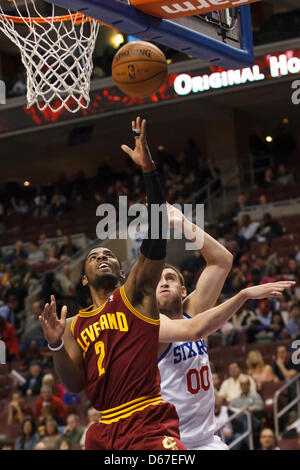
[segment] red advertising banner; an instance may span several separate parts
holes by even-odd
[[[186,0],[130,0],[130,4],[139,10],[146,14],[160,18],[173,19],[186,16],[192,16],[218,10],[222,10],[227,8],[238,7],[259,1],[261,0]]]

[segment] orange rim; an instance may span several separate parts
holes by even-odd
[[[7,15],[0,14],[0,19],[4,16],[5,18],[14,22],[15,23],[29,23],[33,22],[41,24],[46,23],[57,22],[61,22],[61,21],[65,22],[75,20],[75,24],[79,24],[85,22],[92,21],[92,18],[86,16],[80,13],[75,13],[70,15],[70,14],[66,15],[51,17],[22,17]],[[100,23],[105,24],[97,20],[95,20]]]

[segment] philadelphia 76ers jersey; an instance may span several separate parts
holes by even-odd
[[[170,343],[168,347],[158,360],[159,367],[161,378],[161,393],[164,400],[170,402],[175,405],[179,417],[180,439],[188,449],[203,444],[211,439],[214,435],[215,425],[214,405],[215,401],[213,384],[207,348],[203,339],[193,342],[184,342]],[[185,318],[190,318],[187,314],[183,314]]]

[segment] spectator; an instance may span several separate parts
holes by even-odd
[[[43,385],[41,388],[41,395],[37,398],[36,403],[36,408],[35,412],[37,421],[40,421],[42,417],[42,408],[49,405],[53,408],[55,415],[59,416],[60,418],[65,419],[67,415],[67,411],[66,407],[61,399],[53,395],[52,388],[48,385]]]
[[[46,343],[44,337],[42,328],[39,320],[39,316],[42,315],[43,309],[44,304],[40,301],[35,301],[32,306],[32,310],[27,316],[25,321],[24,326],[23,332],[20,339],[20,342],[25,349],[30,345],[31,340],[35,340],[39,344],[43,346]]]
[[[0,450],[14,450],[14,445],[13,441],[6,440],[1,442],[0,443]]]
[[[3,319],[11,324],[17,331],[21,331],[21,320],[18,316],[17,312],[19,312],[19,301],[17,297],[13,295],[10,295],[7,299],[6,305],[2,306],[0,309],[0,315]]]
[[[50,211],[50,207],[46,200],[42,198],[40,198],[33,212],[34,219],[35,218],[45,217],[48,216]]]
[[[248,373],[255,381],[257,385],[258,390],[260,390],[262,383],[267,382],[276,382],[279,380],[274,373],[271,365],[265,364],[263,358],[262,354],[257,350],[253,350],[248,353],[247,363],[248,369]]]
[[[36,423],[32,417],[27,417],[29,418],[25,418],[21,426],[21,433],[17,438],[15,443],[14,450],[33,450],[35,446],[40,439],[39,433],[36,430]]]
[[[299,327],[300,323],[300,306],[297,304],[295,304],[290,308],[289,313],[289,320],[287,324],[286,329],[291,339],[295,339],[299,335],[300,331]]]
[[[61,286],[59,281],[55,278],[55,274],[52,272],[48,272],[45,276],[44,281],[42,285],[42,291],[41,296],[44,303],[48,303],[52,294],[53,295],[55,296],[57,302],[58,302],[62,299],[63,295]]]
[[[29,246],[29,252],[28,259],[28,263],[33,265],[38,264],[39,264],[45,260],[45,256],[43,251],[40,248],[38,244],[39,243],[31,242]]]
[[[215,432],[227,445],[239,436],[233,436],[233,431],[232,426],[230,422],[228,422],[229,418],[228,410],[227,406],[223,405],[222,404],[223,399],[219,397],[215,397],[215,418],[216,430],[219,430]]]
[[[20,391],[17,391],[13,393],[12,398],[8,405],[8,415],[7,424],[10,425],[17,422],[21,423],[24,421],[24,417],[27,415],[33,415],[34,414],[30,406],[24,402],[24,400]]]
[[[219,374],[217,372],[213,372],[212,374],[212,378],[214,387],[215,397],[219,397],[219,392],[221,384],[221,382]]]
[[[292,378],[300,372],[299,365],[293,364],[291,360],[291,355],[285,345],[282,345],[277,347],[276,359],[274,367],[274,372],[277,377],[280,381],[288,380]]]
[[[72,243],[71,237],[66,235],[63,238],[63,243],[59,250],[58,255],[59,259],[61,260],[65,260],[71,257],[76,253],[77,249]]]
[[[263,218],[260,227],[256,234],[256,238],[260,241],[268,240],[273,238],[280,237],[283,235],[283,230],[280,223],[277,221],[273,220],[271,214],[267,213],[263,215]]]
[[[11,363],[15,359],[19,357],[19,347],[18,340],[15,328],[11,324],[4,320],[4,318],[0,315],[0,340],[4,341],[6,348],[6,362]]]
[[[57,272],[56,278],[60,283],[64,296],[67,297],[74,296],[75,292],[76,285],[74,281],[71,278],[71,273],[70,266],[66,264],[58,274]]]
[[[23,246],[23,242],[21,240],[17,240],[14,244],[14,249],[13,247],[12,253],[5,258],[5,263],[9,266],[11,266],[14,261],[19,258],[23,259],[27,259],[28,257],[28,255],[26,251]]]
[[[243,240],[247,242],[253,239],[259,227],[259,223],[257,222],[252,222],[250,217],[249,214],[244,214],[242,217],[238,234]]]
[[[275,435],[273,430],[269,428],[266,428],[261,431],[259,439],[261,448],[261,450],[280,450],[280,449],[277,445]]]
[[[78,416],[74,414],[70,414],[67,418],[67,425],[61,437],[62,438],[67,438],[72,444],[73,445],[79,445],[80,443],[81,438],[84,432],[84,428],[81,426],[79,417]],[[60,440],[59,443],[60,445]]]
[[[87,412],[88,422],[87,426],[85,427],[82,435],[80,440],[80,444],[84,450],[85,443],[85,440],[86,434],[89,428],[92,424],[97,423],[100,419],[100,412],[94,408],[92,407],[90,407]]]
[[[72,450],[72,444],[70,440],[65,438],[64,438],[60,440],[59,449],[60,450]]]
[[[47,449],[44,443],[43,442],[39,442],[35,445],[33,450],[47,450]]]
[[[203,256],[202,258],[201,250],[195,250],[195,252],[184,260],[181,265],[181,269],[183,276],[185,272],[188,272],[193,274],[193,275],[199,271],[204,265]]]
[[[260,205],[264,205],[268,203],[268,201],[266,195],[263,194],[259,196],[259,201],[258,201]]]
[[[52,389],[54,397],[55,396],[59,398],[63,401],[64,401],[65,390],[63,386],[64,385],[58,384],[60,383],[57,384],[53,375],[54,374],[49,373],[45,375],[44,376],[42,380],[42,385],[49,385]]]
[[[253,419],[252,423],[255,430],[260,426],[260,419],[262,418],[262,414],[264,409],[264,404],[262,399],[260,395],[256,392],[250,392],[250,377],[241,377],[239,380],[240,384],[241,392],[239,397],[237,397],[230,402],[230,409],[236,409],[240,410],[246,407],[248,411],[252,414]]]
[[[22,316],[23,314],[22,310],[24,310],[24,300],[27,295],[27,279],[28,275],[23,278],[22,279],[20,275],[16,274],[17,275],[12,276],[9,283],[10,285],[7,290],[5,294],[5,299],[9,299],[11,296],[13,301],[13,297],[14,297],[18,300],[18,304],[16,304],[15,309],[17,316]]]
[[[294,177],[292,173],[287,173],[286,167],[284,164],[280,164],[277,169],[277,182],[282,185],[285,185],[294,183]]]
[[[42,367],[47,366],[47,356],[46,356],[41,353],[39,344],[36,340],[32,340],[29,344],[29,348],[23,349],[24,359],[21,366],[18,368],[21,370],[27,370],[31,363],[37,363]]]
[[[272,310],[271,310],[269,301],[265,300],[261,300],[258,305],[257,314],[257,319],[260,323],[262,325],[269,327],[271,323],[272,319]]]
[[[295,277],[299,275],[300,274],[299,267],[297,263],[297,262],[294,257],[290,257],[288,261],[288,274],[290,275],[294,275]]]
[[[265,171],[263,180],[261,183],[261,187],[263,188],[267,188],[272,187],[275,183],[276,185],[276,181],[274,177],[273,170],[270,168],[269,168]]]
[[[12,88],[8,93],[10,97],[13,97],[26,95],[27,89],[25,76],[23,71],[18,72],[16,79],[17,78]]]
[[[19,387],[21,389],[23,396],[39,395],[41,390],[43,373],[42,366],[40,362],[41,361],[34,361],[30,363],[29,368],[29,375],[26,380],[25,384]]]
[[[247,301],[244,305],[232,318],[232,322],[233,328],[236,331],[242,331],[251,325],[257,318],[257,317],[256,313],[252,310],[251,306],[251,302]]]
[[[29,209],[29,207],[27,203],[26,203],[24,199],[20,199],[19,204],[17,211],[22,214],[24,214],[28,213]]]
[[[45,437],[40,441],[45,444],[46,449],[50,449],[56,447],[60,436],[58,430],[58,425],[54,418],[47,418],[45,428]]]
[[[256,391],[256,386],[254,380],[241,372],[239,365],[235,362],[229,364],[228,372],[229,374],[229,378],[225,379],[222,384],[219,393],[219,395],[229,403],[235,398],[241,395],[240,379],[243,377],[248,377],[250,381],[250,390],[254,392]]]
[[[39,420],[38,431],[43,438],[46,434],[46,423],[47,419],[52,419],[56,421],[59,427],[59,432],[61,432],[64,428],[66,424],[66,423],[65,419],[60,417],[55,414],[54,410],[51,405],[47,404],[42,407],[42,415],[40,421]]]
[[[233,207],[232,212],[232,216],[234,216],[238,214],[239,212],[243,212],[248,205],[248,203],[247,205],[248,199],[245,193],[240,193],[237,198],[237,201]]]
[[[49,215],[53,215],[57,217],[60,217],[66,210],[66,205],[64,200],[61,195],[56,193],[56,194],[53,195],[50,206],[49,211]]]
[[[251,280],[250,267],[249,262],[245,260],[244,261],[242,257],[241,261],[240,266],[234,269],[232,273],[232,286],[235,291],[239,291],[247,286],[250,280]]]

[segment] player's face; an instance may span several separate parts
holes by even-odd
[[[98,285],[100,286],[102,281],[105,282],[113,279],[117,282],[120,278],[120,267],[119,262],[116,256],[109,249],[105,248],[94,248],[88,255],[85,264],[85,275],[83,279],[84,284]]]
[[[182,286],[176,271],[170,268],[163,269],[163,271],[158,285],[156,291],[156,295],[159,308],[163,307],[174,302],[176,300],[182,301],[186,295],[186,290],[184,286]]]

